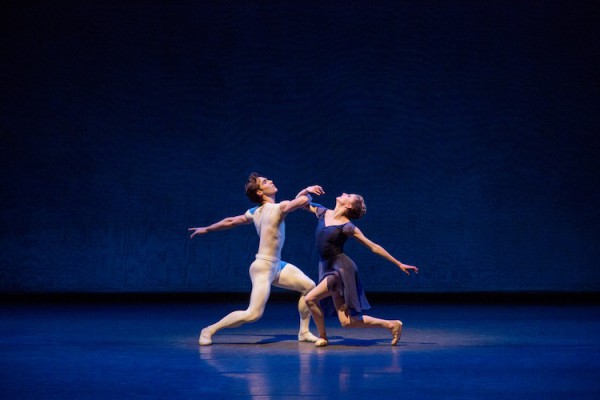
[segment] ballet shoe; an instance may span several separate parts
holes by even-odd
[[[392,338],[391,345],[394,346],[399,342],[402,332],[402,322],[397,320],[392,323],[393,325],[391,329],[392,334]]]
[[[298,336],[298,341],[300,342],[304,342],[315,343],[318,339],[318,337],[317,337],[309,331],[305,331],[307,332],[299,333]]]
[[[203,346],[207,346],[212,344],[211,336],[207,330],[207,328],[204,328],[201,332],[199,339],[199,345]]]
[[[323,347],[328,346],[328,340],[324,338],[319,338],[315,343],[315,347]]]

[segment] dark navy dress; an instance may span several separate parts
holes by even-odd
[[[325,226],[325,216],[326,208],[318,205],[316,213],[318,220],[316,231],[316,246],[320,257],[319,270],[319,282],[326,278],[328,283],[328,289],[341,295],[351,315],[359,315],[370,307],[359,279],[357,267],[353,261],[343,251],[343,247],[349,236],[353,234],[355,227],[351,222],[340,225]],[[331,296],[320,302],[326,316],[337,316]]]

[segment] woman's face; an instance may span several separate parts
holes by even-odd
[[[353,194],[342,193],[341,195],[336,198],[336,202],[340,204],[341,205],[350,206],[354,204],[354,203],[357,199],[357,195]]]
[[[364,200],[361,195],[356,194],[352,194],[342,193],[343,194],[336,198],[336,208],[341,208],[345,209],[345,216],[350,219],[358,219],[362,217],[366,212],[366,207],[364,203]]]

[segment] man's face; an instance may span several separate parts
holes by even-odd
[[[265,177],[258,177],[257,180],[259,184],[259,189],[262,193],[264,195],[270,196],[276,193],[278,190],[273,181]]]

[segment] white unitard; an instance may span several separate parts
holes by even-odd
[[[304,301],[304,296],[315,286],[314,282],[295,266],[280,260],[281,252],[285,239],[285,215],[281,210],[280,203],[267,203],[250,209],[245,213],[245,217],[253,221],[260,239],[258,252],[255,260],[250,266],[249,272],[252,284],[252,290],[249,305],[247,309],[232,312],[216,323],[203,330],[203,336],[207,339],[219,330],[225,328],[233,328],[249,322],[253,322],[262,317],[271,289],[271,285],[300,292],[301,296],[298,306],[300,317],[300,325],[299,334],[309,330],[310,312]]]

